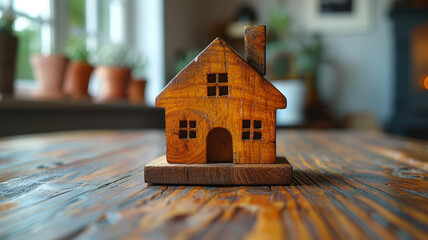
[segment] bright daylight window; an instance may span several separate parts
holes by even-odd
[[[16,78],[23,79],[34,79],[30,64],[29,59],[32,54],[49,52],[52,44],[51,10],[51,2],[47,0],[30,1],[26,0],[0,0],[0,15],[11,7],[17,16],[14,25],[14,29],[19,40],[17,55]]]
[[[124,39],[122,28],[124,14],[122,14],[123,8],[123,1],[113,0],[68,0],[64,1],[42,0],[0,0],[0,18],[4,11],[11,9],[16,16],[16,20],[14,24],[14,29],[19,40],[17,56],[16,79],[34,79],[34,77],[31,66],[29,62],[30,56],[34,54],[64,53],[65,47],[70,44],[83,41],[89,50],[96,50],[100,44],[110,42],[117,42]],[[114,17],[115,21],[111,22],[110,17]]]
[[[89,49],[94,50],[102,43],[107,43],[112,41],[111,37],[112,28],[112,24],[110,20],[112,13],[113,6],[119,1],[115,0],[68,0],[68,31],[67,45],[77,41],[85,40]],[[124,19],[116,19],[116,21],[120,22]],[[119,6],[120,9],[123,6]]]

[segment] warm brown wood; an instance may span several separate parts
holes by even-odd
[[[246,26],[244,30],[245,32],[245,53],[246,61],[258,71],[262,75],[266,75],[266,26],[262,25],[254,25],[252,26]]]
[[[248,63],[227,44],[223,39],[217,38],[177,75],[171,81],[156,98],[156,107],[165,108],[166,127],[167,159],[168,163],[207,163],[207,138],[213,129],[221,128],[229,132],[232,138],[232,144],[233,154],[233,162],[237,164],[274,163],[276,158],[276,151],[275,147],[276,139],[276,109],[286,108],[286,98],[269,82],[265,79]],[[255,37],[259,36],[259,31],[255,28]],[[193,120],[195,127],[188,127]],[[189,136],[193,131],[193,137]],[[243,123],[248,120],[248,124]]]
[[[193,185],[266,185],[288,185],[292,182],[293,172],[292,167],[288,161],[283,157],[278,157],[274,164],[240,164],[226,163],[204,164],[171,164],[166,161],[166,156],[164,155],[147,164],[144,169],[145,182],[155,184]]]
[[[388,136],[382,134],[332,131],[303,131],[281,130],[277,133],[277,153],[287,157],[294,169],[294,177],[291,186],[242,187],[148,186],[144,183],[143,168],[149,161],[165,153],[165,133],[161,131],[90,131],[24,136],[0,139],[0,239],[135,239],[140,238],[153,239],[348,239],[426,239],[428,232],[428,142],[416,141]]]

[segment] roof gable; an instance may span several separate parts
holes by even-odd
[[[178,98],[176,94],[172,94],[172,92],[179,93],[183,92],[196,85],[201,83],[196,81],[194,75],[195,70],[201,70],[217,72],[226,72],[233,67],[244,70],[241,72],[249,72],[253,79],[250,81],[258,81],[257,88],[260,88],[256,94],[260,94],[267,98],[272,99],[271,104],[273,104],[275,108],[286,108],[286,98],[268,81],[255,69],[249,64],[232,48],[221,38],[216,38],[194,59],[185,67],[170,81],[156,98],[156,107],[164,107],[164,102],[170,100],[174,101]],[[185,97],[201,97],[203,95],[192,95],[192,93],[187,93]],[[257,86],[248,86],[244,84],[243,88],[249,89]]]

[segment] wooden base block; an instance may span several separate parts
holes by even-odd
[[[145,166],[144,171],[145,182],[155,184],[188,185],[287,185],[291,183],[293,176],[293,170],[291,164],[287,161],[285,157],[277,157],[275,164],[244,164],[224,163],[202,164],[171,164],[166,161],[166,156],[164,155],[152,161]]]

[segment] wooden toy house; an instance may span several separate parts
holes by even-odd
[[[286,98],[268,81],[263,77],[265,73],[266,26],[250,26],[245,28],[245,42],[246,60],[236,52],[221,38],[217,38],[211,43],[191,62],[179,73],[177,74],[156,98],[156,107],[165,108],[166,126],[166,158],[169,163],[202,164],[209,163],[262,164],[274,164],[276,157],[276,110],[286,108]]]

